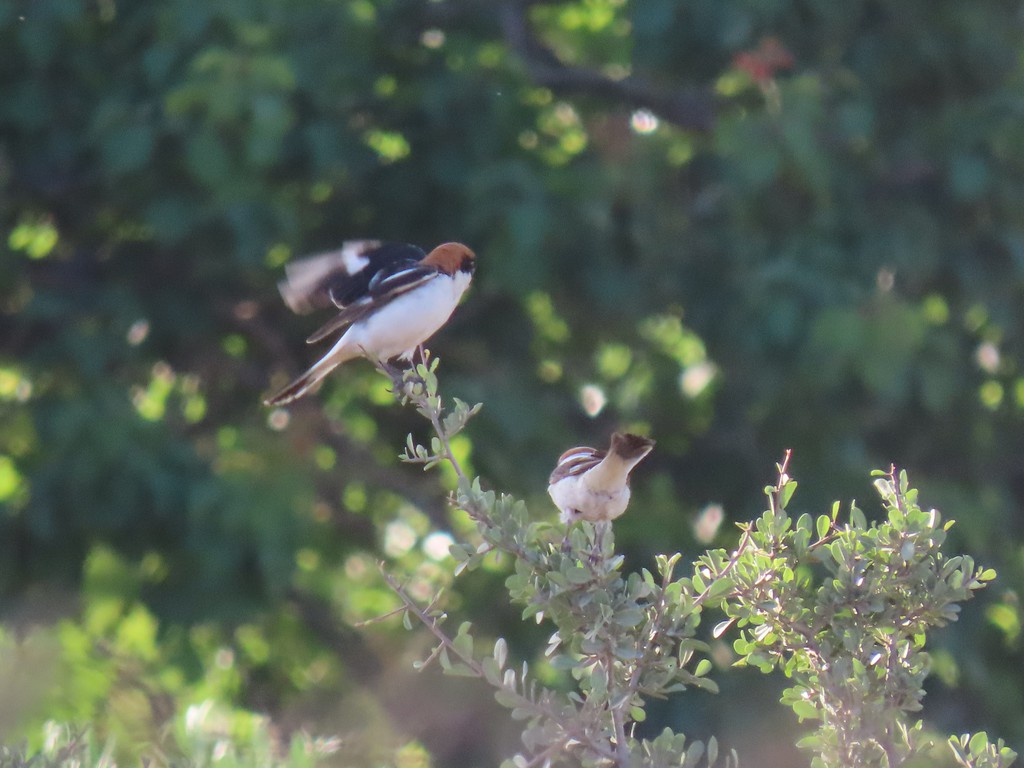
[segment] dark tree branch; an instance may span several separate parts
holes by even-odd
[[[714,122],[714,104],[710,93],[695,88],[672,91],[660,88],[638,77],[631,76],[618,80],[610,78],[595,70],[563,64],[551,50],[537,39],[530,28],[527,11],[533,0],[507,0],[500,8],[500,20],[503,34],[510,47],[522,60],[531,78],[538,84],[560,93],[573,93],[593,96],[623,103],[632,108],[645,108],[683,129],[703,132],[710,131]]]

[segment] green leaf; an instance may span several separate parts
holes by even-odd
[[[981,757],[986,751],[989,745],[989,741],[987,733],[983,731],[974,734],[970,739],[968,744],[971,755],[975,757]]]
[[[474,639],[470,633],[471,623],[467,621],[461,624],[452,642],[454,648],[459,654],[465,658],[471,658],[473,654]]]
[[[698,677],[689,681],[689,685],[713,694],[719,694],[719,686],[713,679],[705,677]]]
[[[568,579],[571,584],[580,585],[586,584],[594,579],[594,575],[588,569],[581,566],[574,566],[562,571],[563,575]]]
[[[509,709],[513,709],[519,706],[522,702],[521,697],[514,693],[504,688],[500,688],[495,691],[494,696],[496,701],[501,705]]]
[[[733,582],[728,576],[716,577],[708,587],[707,598],[708,601],[713,601],[726,595],[732,591],[734,586]]]
[[[633,628],[640,625],[646,618],[644,611],[638,607],[629,607],[615,611],[614,622],[620,626]]]
[[[860,531],[867,530],[868,526],[866,518],[863,512],[854,504],[852,504],[850,512],[850,522],[854,530],[858,530]]]
[[[735,618],[730,618],[725,620],[724,620],[715,625],[712,631],[712,636],[717,639],[721,637],[736,620]]]
[[[788,507],[788,505],[798,486],[798,483],[794,480],[789,480],[782,489],[781,500],[781,504],[784,509]]]
[[[501,669],[496,660],[492,657],[486,656],[481,659],[481,666],[485,680],[492,685],[499,685],[501,680]]]
[[[495,642],[493,654],[493,658],[497,663],[499,669],[503,669],[506,663],[508,650],[507,643],[504,638],[499,637]]]
[[[691,745],[686,751],[683,763],[683,768],[694,768],[699,762],[703,756],[705,750],[703,742],[695,741]]]
[[[818,719],[820,715],[815,705],[809,701],[802,699],[796,699],[789,704],[800,721]]]
[[[444,670],[447,675],[458,677],[478,677],[477,673],[465,663],[457,660],[456,662],[452,663]]]

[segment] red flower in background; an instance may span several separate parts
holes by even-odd
[[[758,84],[762,85],[773,79],[777,71],[792,69],[795,64],[795,58],[776,37],[764,37],[760,42],[757,48],[739,53],[733,58],[733,64],[736,68],[748,73]]]

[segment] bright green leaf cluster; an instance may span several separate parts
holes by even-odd
[[[958,737],[952,735],[948,741],[957,763],[965,768],[1002,768],[1009,765],[1016,759],[1017,753],[1005,745],[1002,739],[998,739],[995,743],[991,743],[986,733],[981,732],[973,734],[964,734]]]

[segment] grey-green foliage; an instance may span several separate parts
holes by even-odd
[[[142,761],[145,766],[187,766],[191,768],[205,768],[216,765],[220,768],[249,768],[256,765],[265,768],[313,768],[338,749],[338,739],[319,739],[300,733],[282,741],[266,719],[257,720],[245,738],[225,727],[211,701],[191,709],[184,719],[186,723],[181,729],[180,739],[173,750],[163,751],[156,745],[151,745]],[[0,768],[112,768],[133,762],[123,761],[117,756],[116,739],[99,737],[93,728],[76,729],[50,720],[44,726],[42,747],[35,751],[22,746],[0,746]]]
[[[695,637],[704,607],[719,601],[730,588],[727,578],[704,580],[697,574],[677,575],[678,555],[657,558],[657,574],[646,571],[622,575],[623,557],[615,555],[612,532],[584,522],[564,536],[554,525],[530,521],[524,504],[507,495],[486,491],[466,476],[450,450],[450,439],[477,409],[459,401],[446,413],[437,390],[436,359],[405,375],[402,392],[433,425],[436,433],[429,448],[409,440],[404,460],[430,467],[447,460],[460,478],[455,504],[475,521],[479,542],[455,544],[452,548],[460,573],[475,569],[487,554],[498,551],[514,558],[514,571],[505,582],[512,602],[523,606],[523,618],[554,625],[546,653],[554,667],[567,671],[577,685],[567,695],[539,684],[527,665],[509,667],[507,642],[499,637],[489,653],[477,654],[468,621],[452,637],[441,627],[445,617],[439,598],[424,607],[417,604],[393,576],[387,579],[405,603],[407,620],[413,614],[433,632],[439,642],[420,668],[436,660],[448,674],[480,677],[495,688],[496,701],[511,709],[513,718],[524,721],[524,751],[505,763],[514,767],[566,764],[664,767],[720,764],[716,741],[692,742],[668,729],[653,740],[633,738],[632,725],[644,719],[644,701],[694,687],[715,692],[717,685],[705,676],[711,668],[706,644]],[[734,754],[720,761],[727,766],[736,764]]]
[[[777,485],[766,487],[770,508],[747,526],[735,551],[713,550],[700,557],[687,575],[676,574],[681,555],[657,556],[657,572],[622,574],[623,556],[615,554],[612,532],[583,521],[563,534],[559,527],[530,520],[523,502],[482,489],[479,480],[467,478],[451,450],[450,440],[479,408],[457,400],[448,412],[437,390],[436,359],[407,372],[399,390],[435,428],[429,449],[409,437],[405,460],[428,468],[449,461],[460,480],[454,503],[475,521],[479,540],[452,546],[458,573],[474,570],[490,552],[511,554],[515,568],[505,582],[512,602],[523,606],[523,618],[554,625],[546,653],[553,666],[570,674],[576,687],[565,695],[540,685],[525,662],[520,669],[508,666],[508,644],[500,637],[488,653],[476,653],[470,622],[463,622],[453,637],[445,631],[442,596],[421,607],[392,575],[385,577],[404,602],[406,626],[414,615],[433,632],[438,642],[420,669],[436,660],[448,674],[480,677],[495,688],[495,698],[524,723],[523,750],[504,765],[518,767],[563,764],[641,766],[715,765],[719,757],[716,739],[694,743],[668,729],[652,740],[634,738],[632,725],[644,719],[645,700],[697,688],[715,692],[707,644],[696,636],[704,608],[721,605],[727,616],[712,632],[717,638],[736,625],[738,663],[768,672],[780,668],[792,682],[781,697],[801,721],[817,721],[817,730],[800,741],[819,768],[896,768],[931,748],[922,720],[907,717],[920,709],[930,662],[924,649],[927,632],[957,619],[961,604],[996,576],[967,556],[948,557],[941,549],[952,521],[944,522],[937,510],[922,510],[904,472],[875,472],[887,518],[869,524],[863,512],[852,504],[846,524],[839,521],[839,502],[828,515],[791,517],[786,511],[797,485],[781,463]],[[954,757],[961,765],[1004,768],[1017,757],[1011,749],[981,733],[949,738]],[[738,762],[734,753],[723,760],[727,766]]]
[[[743,662],[767,672],[780,667],[793,683],[781,697],[801,720],[816,721],[819,727],[799,744],[816,753],[813,766],[896,766],[921,753],[930,745],[923,737],[923,721],[908,716],[922,709],[923,683],[930,669],[925,646],[927,632],[957,619],[961,604],[996,576],[994,570],[977,567],[970,556],[948,556],[941,550],[952,521],[943,522],[938,510],[922,510],[905,472],[877,471],[875,485],[882,498],[886,518],[869,524],[863,512],[852,504],[847,523],[839,520],[839,504],[816,520],[804,513],[795,520],[785,510],[797,486],[782,464],[777,485],[766,488],[770,508],[744,531],[740,556],[733,571],[734,590],[724,605],[729,618],[715,629],[720,632],[734,622],[740,630],[733,646]],[[966,765],[1009,765],[1015,754],[1001,745],[989,751],[985,734],[980,734],[959,752]]]

